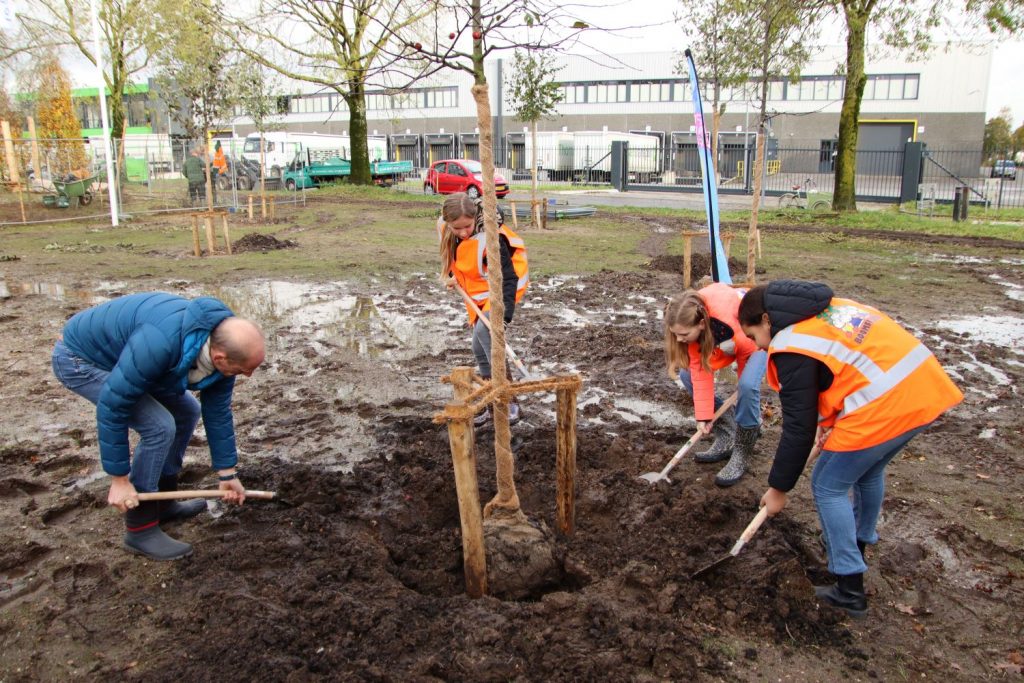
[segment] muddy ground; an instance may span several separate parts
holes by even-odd
[[[718,466],[682,462],[669,483],[651,488],[636,475],[660,468],[693,431],[692,407],[664,375],[659,314],[663,299],[679,288],[678,260],[659,254],[658,240],[648,243],[653,266],[645,272],[541,279],[535,282],[509,336],[525,360],[541,373],[580,372],[584,379],[579,411],[576,534],[556,541],[559,576],[521,601],[465,598],[458,512],[446,430],[430,421],[452,391],[438,380],[454,366],[471,364],[467,333],[457,303],[439,298],[435,278],[423,275],[364,283],[263,281],[245,272],[215,288],[156,277],[110,283],[98,272],[59,273],[35,262],[6,261],[0,308],[0,369],[3,375],[0,456],[0,681],[75,680],[687,681],[980,680],[1020,678],[1024,629],[1023,486],[1024,452],[1021,247],[962,260],[959,244],[926,244],[928,267],[973,283],[969,298],[941,288],[882,306],[915,329],[956,378],[967,399],[892,464],[879,544],[869,551],[870,617],[859,622],[816,604],[811,586],[827,577],[806,475],[782,515],[768,522],[739,556],[705,579],[690,580],[692,571],[725,554],[755,511],[780,431],[777,399],[764,393],[765,430],[751,474],[727,491],[712,484]],[[121,517],[105,505],[106,483],[98,469],[92,407],[57,384],[49,370],[49,352],[64,319],[94,302],[144,289],[216,294],[264,325],[269,337],[268,362],[254,377],[238,382],[235,405],[243,482],[251,488],[276,490],[280,500],[211,511],[170,531],[196,547],[193,557],[165,565],[130,556],[120,549]],[[530,518],[555,528],[553,396],[526,398],[526,418],[512,429],[519,495]],[[201,429],[190,446],[184,477],[197,487],[214,487]],[[482,501],[495,494],[492,431],[476,434]],[[854,280],[832,283],[846,294]]]

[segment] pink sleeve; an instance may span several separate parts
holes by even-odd
[[[688,353],[690,361],[690,371],[693,388],[693,395],[695,419],[699,421],[707,421],[712,419],[714,415],[714,375],[703,367],[700,362],[699,352],[697,344],[691,343],[688,347]]]

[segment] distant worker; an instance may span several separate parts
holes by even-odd
[[[443,203],[442,214],[437,224],[440,241],[441,275],[450,289],[457,284],[472,298],[483,313],[489,317],[490,306],[484,218],[482,202],[460,192],[448,196]],[[503,282],[504,324],[508,326],[512,321],[517,303],[522,299],[529,281],[526,247],[523,239],[506,226],[499,210],[497,220],[499,227],[499,244]],[[473,328],[472,347],[481,378],[488,379],[492,376],[490,331],[467,303],[469,325]],[[519,403],[513,399],[509,406],[509,424],[515,424],[522,418]],[[492,418],[489,407],[474,419],[476,426],[486,425]],[[508,365],[504,372],[510,373]]]
[[[212,160],[215,175],[226,175],[228,172],[228,163],[220,141],[218,139],[215,144],[213,162]]]
[[[716,474],[715,483],[722,487],[732,486],[740,480],[749,466],[760,431],[761,419],[760,388],[765,374],[767,358],[742,331],[737,316],[743,291],[722,283],[713,283],[697,291],[689,290],[673,298],[665,308],[664,323],[666,365],[670,378],[679,380],[693,399],[694,413],[698,428],[703,435],[714,434],[714,440],[709,448],[695,455],[695,461],[703,463],[714,463],[729,458],[728,463]],[[715,392],[715,372],[736,362],[738,402],[712,424],[712,418],[725,400]]]
[[[192,148],[183,165],[183,174],[188,182],[188,196],[190,204],[194,206],[205,198],[206,170],[205,147],[198,145]]]
[[[740,303],[739,320],[745,333],[768,352],[768,382],[779,394],[782,410],[782,434],[769,476],[769,488],[760,503],[773,516],[787,505],[787,493],[795,486],[817,437],[824,445],[811,474],[811,487],[823,532],[829,569],[838,579],[834,585],[815,587],[817,598],[856,617],[866,616],[867,602],[863,581],[867,545],[878,543],[877,525],[885,491],[885,468],[915,435],[964,398],[927,347],[885,314],[869,306],[835,296],[826,284],[782,279],[751,289]],[[826,436],[816,435],[818,429],[831,431]]]
[[[165,293],[141,293],[125,296],[78,313],[67,322],[51,356],[54,373],[64,386],[95,404],[101,465],[112,480],[106,501],[125,514],[124,548],[155,560],[174,560],[191,554],[192,546],[167,536],[159,525],[192,517],[207,509],[203,499],[186,502],[138,501],[137,492],[175,491],[185,451],[201,415],[203,420],[213,466],[226,502],[243,504],[246,492],[236,473],[237,454],[231,402],[236,375],[250,376],[265,358],[264,336],[254,323],[234,316],[224,303],[208,296],[191,300]],[[142,437],[132,454],[129,447],[129,428]],[[199,400],[193,397],[190,391],[199,391]]]

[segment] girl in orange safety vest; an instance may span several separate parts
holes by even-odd
[[[484,219],[482,204],[465,193],[457,193],[446,197],[437,225],[440,241],[441,274],[451,288],[456,282],[470,296],[485,315],[489,315],[490,307]],[[504,223],[499,209],[499,243],[503,281],[504,322],[507,327],[512,321],[516,305],[522,298],[529,281],[525,242]],[[491,339],[489,330],[468,304],[469,324],[473,327],[472,346],[481,377],[490,379],[492,372],[490,363]],[[522,417],[519,403],[513,400],[509,407],[509,423],[514,424]],[[474,419],[477,426],[486,424],[491,417],[489,408]]]
[[[730,486],[738,482],[746,471],[759,435],[761,422],[760,387],[764,377],[767,358],[741,330],[737,314],[743,291],[722,283],[714,283],[697,291],[689,290],[673,298],[666,307],[664,320],[666,365],[670,378],[678,379],[693,398],[695,418],[704,435],[714,434],[714,441],[708,449],[695,455],[696,462],[711,463],[730,458],[714,480],[720,486]],[[730,366],[734,361],[737,365],[737,385],[738,399],[735,410],[729,409],[712,425],[713,416],[724,400],[715,394],[715,371]]]
[[[876,527],[884,496],[885,467],[913,437],[964,398],[931,352],[917,339],[888,316],[869,306],[835,296],[826,284],[781,279],[752,289],[742,299],[738,317],[744,332],[768,353],[768,382],[779,393],[783,417],[782,433],[761,505],[773,516],[785,507],[788,493],[801,475],[816,437],[823,446],[811,476],[811,486],[822,527],[830,571],[837,577],[836,584],[816,587],[817,597],[857,618],[866,616],[867,604],[863,582],[866,546],[878,542]]]

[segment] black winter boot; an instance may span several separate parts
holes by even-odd
[[[759,428],[738,426],[736,432],[735,442],[731,458],[724,468],[719,472],[715,479],[715,483],[719,486],[726,487],[734,485],[740,480],[747,470],[749,463],[753,456],[754,446],[759,435]]]
[[[202,499],[184,501],[159,501],[159,523],[166,523],[185,520],[196,516],[207,509],[207,503]],[[161,476],[158,485],[158,491],[178,491],[178,475]]]
[[[699,463],[713,463],[726,459],[732,455],[737,426],[735,419],[734,409],[729,409],[715,422],[712,428],[713,442],[708,448],[695,454],[694,460]]]
[[[126,532],[123,540],[124,547],[131,552],[141,554],[151,559],[160,561],[180,559],[193,553],[191,545],[173,539],[165,534],[159,526],[159,501],[143,501],[136,508],[126,511],[125,517]]]
[[[819,599],[832,606],[845,610],[851,617],[860,619],[865,617],[867,613],[867,601],[863,581],[863,573],[837,576],[837,583],[827,586],[815,586],[815,594]]]

